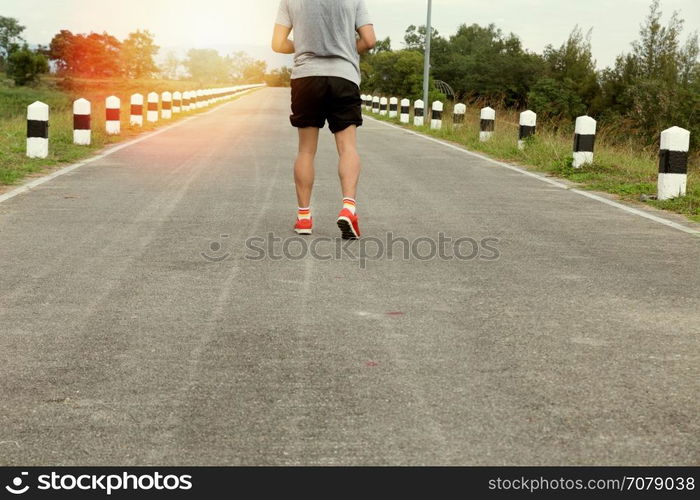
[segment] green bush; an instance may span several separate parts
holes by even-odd
[[[15,50],[9,55],[7,65],[7,75],[19,86],[23,86],[38,81],[40,74],[48,72],[48,59],[43,55],[30,50],[26,46],[22,48]]]

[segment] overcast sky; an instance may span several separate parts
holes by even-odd
[[[25,38],[32,44],[48,44],[53,35],[61,29],[68,29],[74,32],[106,31],[121,38],[134,29],[148,29],[156,35],[156,43],[165,47],[247,46],[268,44],[279,0],[124,0],[107,2],[99,0],[0,0],[0,15],[18,18],[27,28]],[[433,0],[433,24],[443,36],[452,34],[461,23],[485,25],[492,22],[507,32],[514,32],[520,37],[525,48],[539,53],[548,44],[560,45],[576,23],[585,29],[593,28],[593,52],[600,68],[612,64],[616,55],[629,49],[648,10],[649,0],[479,0]],[[391,36],[393,48],[400,48],[406,26],[425,23],[427,0],[366,0],[379,37]],[[661,0],[665,20],[674,9],[679,11],[686,22],[684,36],[700,28],[700,0]]]

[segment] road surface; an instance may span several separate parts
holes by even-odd
[[[0,204],[0,465],[276,465],[297,464],[394,465],[686,465],[698,463],[700,364],[700,238],[371,120],[360,131],[363,167],[358,206],[367,253],[373,258],[388,234],[416,245],[405,260],[401,242],[394,246],[394,256],[358,261],[359,241],[335,251],[335,217],[341,205],[332,135],[323,129],[313,205],[318,258],[306,253],[291,231],[296,209],[291,168],[296,136],[288,121],[288,89],[263,89],[91,163]],[[441,234],[460,242],[460,256],[430,257],[431,242]],[[259,260],[263,239],[269,236],[274,252]],[[277,259],[285,245],[290,258]]]

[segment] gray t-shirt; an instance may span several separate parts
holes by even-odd
[[[295,50],[292,74],[293,79],[311,76],[334,76],[344,78],[360,86],[361,76],[359,63],[360,59],[356,46],[356,29],[371,23],[364,0],[281,0],[276,23],[293,29]]]

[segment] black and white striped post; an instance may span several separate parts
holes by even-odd
[[[403,123],[408,124],[409,122],[410,116],[409,118],[410,110],[410,100],[406,98],[405,98],[401,100],[401,105],[400,122]]]
[[[434,130],[440,130],[442,127],[442,115],[444,107],[443,103],[439,101],[434,101],[432,104],[431,129]]]
[[[466,113],[466,104],[459,103],[454,106],[453,113],[453,127],[457,128],[463,126]]]
[[[143,126],[143,107],[144,99],[143,94],[137,93],[131,95],[130,100],[130,124],[133,126]]]
[[[392,118],[396,118],[398,115],[398,98],[392,96],[389,100],[389,117]]]
[[[382,116],[386,116],[388,111],[388,99],[385,97],[381,97],[380,102],[380,115]]]
[[[376,114],[377,113],[379,113],[380,101],[380,100],[379,96],[373,96],[372,99],[372,112]]]
[[[74,101],[73,106],[73,143],[77,145],[91,145],[91,104],[88,100],[81,98]]]
[[[180,113],[182,110],[182,93],[176,90],[173,94],[173,113]]]
[[[415,101],[414,106],[414,126],[423,126],[424,122],[424,101],[419,99]]]
[[[585,115],[577,118],[575,124],[575,131],[573,151],[573,158],[572,167],[579,168],[586,164],[593,164],[595,138],[597,122],[592,117]]]
[[[166,120],[172,118],[172,93],[166,91],[161,94],[161,118]]]
[[[115,135],[120,134],[121,129],[120,112],[121,102],[119,98],[115,96],[110,96],[106,98],[105,105],[105,115],[106,119],[105,126],[106,133],[109,135]]]
[[[665,200],[685,196],[687,187],[687,178],[688,156],[690,140],[690,133],[688,130],[675,126],[665,130],[661,134],[660,145],[658,182],[657,189],[657,200]]]
[[[147,97],[147,121],[153,123],[158,122],[159,113],[158,109],[159,103],[159,95],[155,92],[150,92]]]
[[[485,142],[491,139],[492,136],[495,129],[495,110],[490,107],[486,107],[481,109],[480,116],[480,141]]]
[[[536,132],[536,124],[537,114],[530,110],[526,110],[520,114],[519,123],[519,127],[518,148],[522,150],[525,146],[525,141],[530,137],[534,136]]]
[[[27,130],[26,153],[27,157],[32,158],[47,158],[49,150],[49,141],[48,137],[49,123],[49,106],[43,102],[37,101],[28,106],[27,111]]]
[[[367,110],[367,96],[366,94],[362,94],[361,96],[362,104],[363,109]]]

